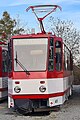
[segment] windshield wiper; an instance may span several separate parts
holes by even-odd
[[[16,62],[16,66],[17,64],[27,73],[25,74],[30,75],[30,73],[24,66],[17,58],[17,50],[16,52],[16,56],[15,60]]]

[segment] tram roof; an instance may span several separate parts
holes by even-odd
[[[26,38],[43,38],[56,37],[56,38],[61,39],[61,38],[54,35],[51,34],[53,33],[48,33],[44,34],[42,33],[38,33],[36,34],[30,34],[18,35],[12,36],[12,40],[13,39]]]
[[[0,41],[0,45],[8,45],[4,42]]]

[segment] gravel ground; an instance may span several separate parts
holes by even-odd
[[[69,100],[64,103],[65,104],[61,106],[60,109],[60,110],[54,112],[53,110],[50,114],[50,115],[43,114],[37,113],[36,113],[32,115],[22,116],[24,115],[19,115],[13,112],[7,108],[7,102],[0,103],[0,120],[80,120],[80,85],[76,86],[77,85],[73,86],[73,94],[69,99]]]

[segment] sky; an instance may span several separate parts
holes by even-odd
[[[10,14],[11,18],[15,19],[18,16],[18,14],[21,20],[22,24],[25,23],[24,25],[25,27],[26,23],[29,28],[34,28],[38,30],[38,22],[35,17],[33,13],[31,11],[27,12],[26,13],[26,8],[33,5],[44,5],[48,4],[46,5],[50,4],[54,5],[55,4],[61,6],[62,10],[63,11],[59,11],[59,10],[54,13],[53,13],[46,18],[46,20],[44,20],[45,25],[47,22],[48,19],[49,21],[49,17],[52,16],[57,17],[63,20],[70,20],[74,23],[74,27],[78,29],[79,31],[80,29],[79,25],[80,27],[80,0],[1,0],[0,3],[0,18],[2,18],[2,15],[4,11],[6,11]]]

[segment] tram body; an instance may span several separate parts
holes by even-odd
[[[40,33],[38,34],[20,35],[14,36],[10,39],[9,46],[9,70],[8,89],[8,108],[17,108],[22,109],[29,112],[33,110],[36,111],[39,109],[45,108],[46,109],[63,104],[68,98],[72,93],[72,83],[73,79],[72,62],[72,56],[70,51],[63,42],[63,40],[59,37],[57,37],[53,35],[50,33],[42,34],[44,33]]]
[[[6,42],[0,42],[0,100],[6,99],[8,95],[8,49],[6,44],[4,43]]]

